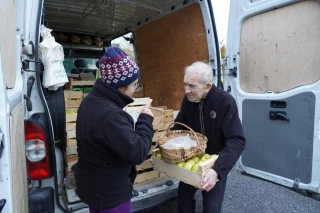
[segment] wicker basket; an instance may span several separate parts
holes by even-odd
[[[177,122],[172,122],[168,127],[166,133],[160,136],[158,141],[161,154],[164,160],[170,163],[175,163],[188,160],[189,159],[197,155],[201,155],[205,153],[205,150],[207,146],[207,137],[199,133],[195,133],[192,129],[184,124]],[[169,140],[176,137],[189,135],[187,134],[189,134],[191,139],[196,141],[198,146],[194,147],[187,148],[179,147],[163,147],[162,145],[166,143]],[[170,127],[175,124],[181,125],[183,126],[189,130],[170,130]]]

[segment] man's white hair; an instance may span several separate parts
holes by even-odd
[[[186,67],[184,72],[187,73],[194,73],[199,74],[201,82],[204,84],[211,83],[213,83],[213,72],[211,67],[209,64],[199,61],[197,61]]]

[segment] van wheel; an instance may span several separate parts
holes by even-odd
[[[55,91],[53,91],[47,90],[47,95],[46,93],[47,98],[47,102],[48,106],[51,116],[54,133],[55,142],[62,141],[65,139],[66,132],[65,134],[66,122],[65,105],[64,94],[64,90],[62,86]]]

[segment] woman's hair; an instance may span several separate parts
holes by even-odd
[[[213,72],[211,67],[209,64],[199,61],[197,61],[186,67],[184,72],[187,73],[195,73],[200,75],[201,82],[204,84],[211,83],[213,83]]]

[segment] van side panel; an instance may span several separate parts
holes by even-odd
[[[9,0],[1,0],[0,5],[0,18],[1,22],[0,29],[0,44],[2,51],[2,60],[4,76],[4,82],[8,88],[13,88],[15,83],[16,77],[16,60],[15,62],[16,54],[16,39],[15,41],[16,33],[16,8],[15,1]]]
[[[209,56],[207,42],[206,33],[201,10],[199,4],[193,4],[172,14],[150,23],[136,30],[136,45],[139,64],[141,72],[141,83],[143,84],[145,96],[153,98],[153,105],[157,106],[166,105],[168,108],[177,110],[180,109],[181,102],[184,95],[183,80],[185,67],[195,61],[208,61]]]
[[[24,124],[24,114],[23,116],[24,109],[23,104],[21,101],[12,111],[10,117],[10,124],[11,146],[11,155],[12,159],[11,163],[12,165],[12,184],[14,201],[14,212],[28,212],[27,189],[26,161],[25,152],[25,147]]]

